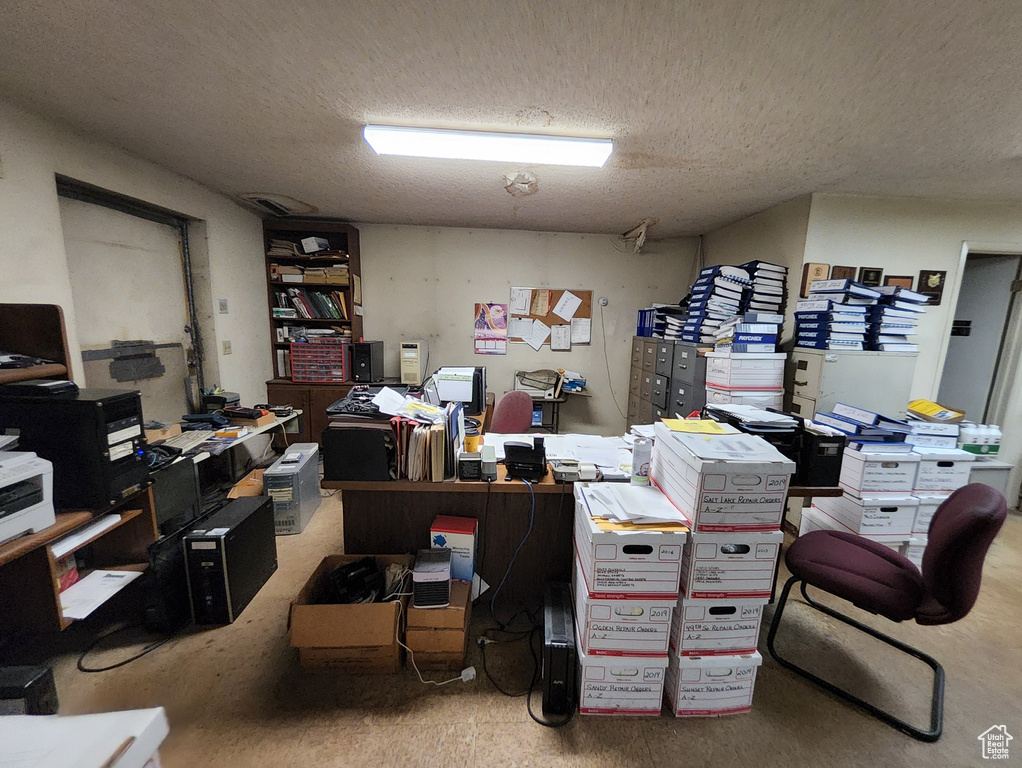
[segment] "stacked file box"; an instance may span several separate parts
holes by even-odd
[[[748,434],[696,435],[671,431],[664,422],[656,425],[651,478],[690,522],[692,531],[685,546],[681,572],[681,593],[673,614],[666,698],[676,716],[701,716],[730,714],[750,710],[756,671],[762,660],[756,650],[763,609],[770,595],[783,535],[780,528],[793,463],[762,439]]]
[[[579,712],[583,714],[622,715],[660,715],[668,657],[672,611],[679,598],[682,555],[689,529],[684,524],[635,525],[594,518],[591,485],[578,482],[575,486],[574,570],[573,585],[580,676]]]
[[[919,455],[920,462],[912,494],[918,499],[919,505],[912,529],[911,538],[901,552],[921,569],[923,551],[928,541],[929,525],[936,510],[954,491],[969,483],[975,456],[967,451],[951,448],[937,448],[914,446],[913,453]]]
[[[763,407],[782,407],[785,353],[743,353],[717,350],[707,354],[706,377],[706,403],[711,404],[739,404]]]
[[[749,273],[741,267],[725,266],[714,266],[702,269],[698,278],[692,286],[687,318],[682,329],[681,340],[692,343],[715,343],[716,332],[723,323],[733,316],[742,312],[753,283]]]
[[[876,305],[871,307],[869,311],[870,323],[866,348],[873,351],[892,352],[918,352],[918,345],[913,342],[911,337],[915,335],[919,316],[925,312],[925,305],[928,300],[928,296],[897,286],[886,286],[875,289],[882,294]]]

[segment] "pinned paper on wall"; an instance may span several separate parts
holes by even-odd
[[[510,313],[513,315],[524,315],[529,313],[532,296],[532,292],[531,288],[512,287],[510,294]]]
[[[565,290],[555,305],[553,313],[567,321],[572,319],[576,311],[581,304],[581,299],[569,291]]]
[[[544,316],[550,313],[550,291],[547,289],[536,289],[532,291],[532,299],[529,314]]]
[[[539,320],[535,320],[533,323],[532,335],[527,341],[534,350],[538,351],[548,338],[550,333],[550,329],[546,324]]]
[[[524,340],[531,338],[533,326],[533,320],[530,318],[519,318],[511,317],[509,327],[509,337]]]
[[[508,305],[491,303],[475,303],[474,337],[476,354],[486,354],[499,355],[506,354],[507,350],[508,320]]]
[[[585,318],[575,317],[571,319],[570,328],[570,342],[573,344],[589,344],[591,340],[591,318]]]
[[[550,331],[550,345],[551,351],[570,351],[571,347],[571,326],[567,324],[560,324],[551,326]]]

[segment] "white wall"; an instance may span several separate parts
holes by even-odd
[[[56,303],[64,308],[75,377],[83,376],[54,177],[57,173],[191,216],[205,221],[210,265],[209,296],[229,299],[230,315],[214,315],[217,340],[231,340],[234,354],[219,358],[220,384],[240,393],[245,404],[265,398],[265,380],[271,377],[261,226],[260,220],[225,197],[190,180],[110,146],[83,137],[32,116],[0,100],[0,238],[0,302]],[[148,274],[140,270],[136,279],[145,281]]]
[[[591,235],[380,225],[360,225],[366,339],[385,341],[387,376],[398,376],[398,343],[403,339],[427,338],[430,346],[430,370],[443,365],[486,365],[489,389],[499,396],[511,386],[515,369],[564,368],[580,371],[587,379],[593,398],[571,398],[561,409],[561,431],[618,434],[624,430],[625,416],[618,411],[610,392],[599,309],[594,305],[592,344],[573,347],[571,352],[550,352],[548,345],[537,352],[524,344],[510,344],[506,357],[473,354],[473,315],[475,302],[508,302],[510,286],[593,289],[595,302],[602,295],[610,299],[604,315],[610,372],[620,411],[627,412],[630,341],[635,329],[636,311],[652,302],[678,302],[690,286],[695,240],[690,238],[647,243],[642,254],[636,256],[619,239],[601,235]]]
[[[1022,252],[1022,204],[992,202],[958,201],[824,194],[813,194],[804,261],[842,265],[882,267],[887,275],[917,275],[923,269],[948,271],[942,305],[929,308],[919,323],[919,354],[912,391],[914,397],[936,398],[961,278],[960,267],[963,243],[968,243],[971,251]],[[1005,400],[1003,459],[1017,464],[1022,455],[1022,365],[1014,355],[1014,387]],[[1010,500],[1015,501],[1020,477],[1016,467]]]
[[[807,195],[781,204],[707,234],[704,238],[704,265],[711,266],[726,264],[735,265],[754,260],[763,260],[788,267],[788,307],[782,337],[788,339],[794,336],[794,305],[798,295],[808,226],[810,218],[811,197]]]

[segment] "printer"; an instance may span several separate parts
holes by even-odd
[[[475,367],[441,367],[433,374],[432,379],[441,402],[465,402],[466,411],[471,414],[479,414],[484,412],[486,408],[486,368],[481,366]]]
[[[56,523],[52,491],[52,463],[31,452],[0,452],[0,544],[25,534],[38,532]]]

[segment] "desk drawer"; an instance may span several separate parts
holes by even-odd
[[[655,341],[648,339],[644,341],[642,349],[642,366],[644,370],[651,373],[655,370],[657,345]]]
[[[655,372],[670,379],[674,355],[674,342],[659,342],[657,346],[655,368]]]
[[[664,376],[658,374],[654,374],[651,398],[652,405],[662,408],[666,408],[668,402],[670,390],[670,379]]]
[[[794,415],[804,418],[812,418],[815,414],[816,404],[816,400],[798,396],[793,396],[791,400],[790,412]]]
[[[641,375],[639,393],[640,400],[651,401],[652,399],[653,379],[655,374],[644,371]]]

